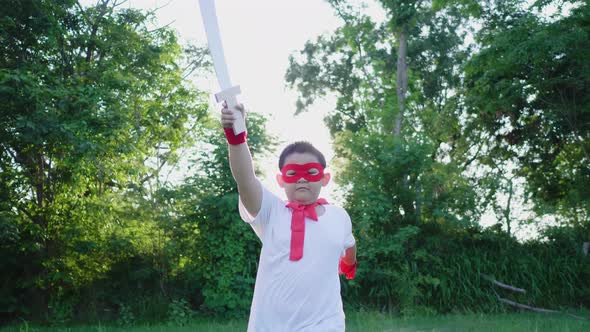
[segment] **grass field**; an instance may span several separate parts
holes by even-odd
[[[370,332],[376,331],[389,332],[440,332],[463,331],[493,332],[514,331],[531,331],[586,332],[590,331],[590,321],[577,319],[562,315],[549,315],[524,313],[485,315],[473,314],[407,318],[374,312],[355,312],[347,314],[347,331]],[[188,326],[176,326],[165,324],[148,326],[142,325],[124,327],[104,325],[63,327],[35,327],[24,323],[18,326],[0,328],[0,332],[33,332],[80,332],[84,331],[107,332],[121,332],[125,331],[136,332],[192,332],[196,331],[215,332],[246,331],[247,321],[219,321],[196,319]]]

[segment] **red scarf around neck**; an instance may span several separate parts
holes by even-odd
[[[321,198],[314,203],[306,205],[295,202],[289,202],[286,206],[292,209],[291,232],[290,255],[289,259],[292,261],[297,261],[301,259],[303,255],[304,238],[305,230],[305,218],[307,217],[317,222],[318,218],[316,211],[316,205],[325,205],[329,203],[325,199]]]

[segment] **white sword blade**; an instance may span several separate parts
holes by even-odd
[[[224,54],[216,13],[214,0],[199,0],[201,13],[207,37],[208,45],[213,61],[216,74],[221,90],[224,90],[232,87],[231,81],[225,60]]]
[[[237,135],[246,130],[244,119],[236,108],[238,104],[236,97],[240,92],[239,86],[232,86],[224,55],[216,12],[214,0],[199,0],[201,14],[204,25],[208,43],[208,47],[211,54],[218,82],[222,91],[215,95],[218,102],[221,100],[225,100],[229,109],[233,111],[236,116],[236,120],[233,125],[233,132]]]

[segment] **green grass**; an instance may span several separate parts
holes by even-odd
[[[347,314],[347,332],[375,332],[379,331],[388,332],[448,332],[452,331],[503,332],[534,331],[585,332],[590,331],[590,321],[577,319],[562,315],[553,315],[522,313],[485,315],[481,314],[455,315],[425,317],[421,316],[404,318],[394,315],[372,312],[361,311]],[[230,321],[195,319],[189,326],[172,326],[167,324],[155,325],[139,325],[131,327],[121,327],[110,325],[76,326],[66,327],[34,327],[24,323],[18,326],[0,328],[0,332],[80,332],[84,331],[105,332],[121,332],[125,331],[136,332],[179,332],[208,331],[215,332],[246,331],[247,324],[246,320]]]
[[[496,314],[492,315],[478,314],[419,317],[421,316],[405,318],[378,313],[361,313],[352,313],[347,316],[347,331],[382,331],[391,332],[395,331],[406,332],[444,332],[457,331],[466,332],[470,331],[477,332],[490,332],[547,331],[572,332],[577,331],[590,332],[590,321],[577,319],[561,315],[550,315],[523,313],[519,314]]]

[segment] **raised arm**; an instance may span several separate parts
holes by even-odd
[[[241,200],[246,209],[253,217],[257,216],[261,206],[262,200],[262,189],[261,184],[255,174],[252,157],[245,137],[245,133],[237,136],[233,134],[232,126],[238,115],[225,107],[222,110],[221,121],[228,139],[229,147],[229,161],[232,174],[236,182]],[[237,107],[245,119],[245,111],[242,104]]]

